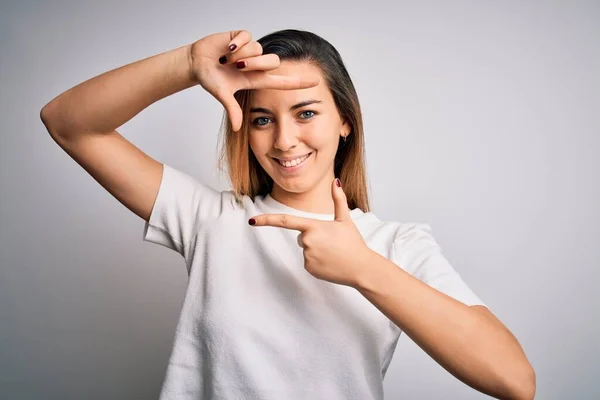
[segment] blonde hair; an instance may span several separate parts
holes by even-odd
[[[281,61],[311,62],[320,68],[342,119],[350,125],[351,129],[345,142],[340,138],[334,162],[334,176],[339,178],[347,198],[349,209],[359,208],[364,212],[370,212],[367,187],[363,123],[360,105],[355,88],[338,52],[330,43],[314,33],[296,30],[283,30],[269,34],[258,40],[263,48],[263,54],[277,53]],[[227,172],[235,195],[239,201],[244,194],[252,198],[258,195],[265,195],[271,192],[273,185],[273,180],[266,172],[255,157],[249,145],[248,134],[250,90],[239,90],[234,95],[243,112],[243,123],[239,132],[234,132],[226,112],[224,112],[220,131],[220,147],[218,163],[218,170]]]

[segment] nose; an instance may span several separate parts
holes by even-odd
[[[298,142],[298,128],[295,124],[293,120],[286,120],[285,118],[281,118],[275,129],[274,147],[284,153],[290,149],[296,146]]]

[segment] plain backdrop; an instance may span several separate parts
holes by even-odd
[[[429,1],[361,2],[308,0],[300,2],[264,1],[32,1],[0,3],[0,399],[156,399],[161,387],[187,282],[185,263],[178,253],[141,240],[144,222],[117,201],[50,139],[38,115],[42,107],[56,95],[97,74],[192,42],[212,33],[247,28],[255,39],[279,29],[292,28],[313,31],[331,42],[340,52],[355,83],[364,113],[368,174],[373,211],[380,219],[429,223],[447,258],[468,284],[518,338],[537,373],[537,399],[591,399],[600,397],[600,315],[597,288],[600,279],[599,220],[600,4],[593,1]],[[120,128],[121,133],[153,158],[179,169],[216,188],[229,189],[228,179],[216,171],[217,134],[224,108],[198,85],[155,103]],[[458,381],[403,334],[384,382],[387,399],[476,399],[489,398]]]

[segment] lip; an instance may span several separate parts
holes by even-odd
[[[300,164],[295,166],[290,167],[286,167],[282,166],[277,160],[279,159],[273,158],[273,162],[280,168],[278,169],[284,173],[294,173],[300,170],[307,162],[312,157],[313,153],[314,152],[310,152],[307,158]]]

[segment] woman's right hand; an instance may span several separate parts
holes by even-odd
[[[256,41],[251,40],[251,34],[245,30],[237,30],[209,35],[191,44],[189,59],[192,77],[205,89],[223,105],[229,116],[234,131],[241,129],[242,121],[242,111],[237,101],[234,97],[234,93],[243,89],[270,89],[291,90],[312,87],[318,85],[320,79],[315,76],[284,76],[268,74],[266,71],[279,67],[281,59],[275,54],[262,55],[262,46]],[[238,69],[235,64],[239,61],[245,61],[247,66],[242,69]],[[226,55],[226,61],[222,65],[219,60]],[[230,50],[230,45],[236,45],[234,51]]]

